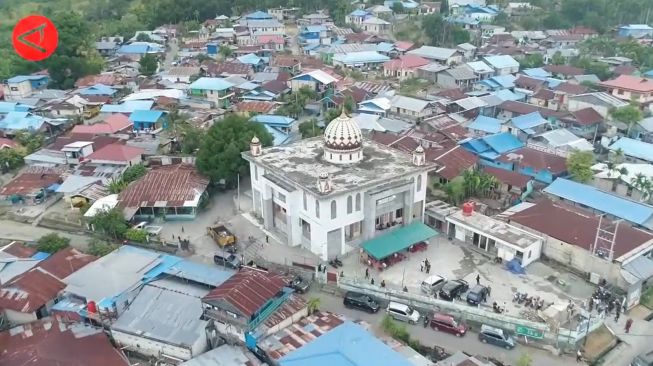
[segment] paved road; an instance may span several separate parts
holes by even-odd
[[[437,345],[451,351],[461,350],[469,354],[491,357],[511,365],[516,365],[519,358],[523,353],[529,353],[533,359],[532,366],[564,366],[578,365],[573,358],[565,356],[557,357],[548,352],[537,349],[519,345],[514,350],[508,351],[498,347],[481,343],[478,339],[476,333],[470,333],[462,338],[434,331],[429,328],[424,328],[422,324],[414,325],[413,326],[406,324],[413,338],[417,338],[421,343],[429,346]],[[308,296],[321,298],[320,308],[326,310],[344,315],[352,320],[362,320],[371,324],[374,330],[380,332],[380,324],[384,314],[370,314],[360,311],[345,308],[342,303],[342,298],[321,292],[314,289]]]
[[[172,38],[168,44],[168,49],[165,55],[164,63],[163,64],[160,71],[169,69],[172,67],[172,63],[175,59],[178,52],[178,41],[176,38]]]
[[[83,250],[87,248],[89,237],[39,227],[35,227],[29,224],[25,224],[7,220],[0,220],[0,239],[16,240],[23,241],[35,241],[42,236],[54,232],[71,239],[71,245],[76,248]]]

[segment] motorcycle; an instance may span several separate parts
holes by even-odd
[[[535,296],[531,301],[529,305],[532,308],[536,308],[536,307],[540,300],[539,296]]]
[[[542,310],[544,306],[544,299],[540,299],[536,307],[536,310]]]
[[[498,305],[495,301],[493,304],[493,308],[494,312],[500,314],[504,312],[506,310]]]
[[[332,267],[337,268],[339,267],[337,263],[333,260],[331,260],[328,262]]]
[[[333,260],[335,264],[337,264],[339,266],[343,266],[343,265],[342,261],[337,258],[337,255]]]
[[[522,295],[518,292],[515,292],[513,296],[512,302],[514,303],[519,301],[519,300],[521,296]]]

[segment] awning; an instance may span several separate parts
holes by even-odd
[[[438,232],[421,222],[413,222],[413,223],[393,231],[387,234],[379,236],[364,243],[363,248],[368,254],[377,260],[380,260],[400,251],[406,249],[410,246],[438,235]]]
[[[652,277],[653,277],[653,260],[649,259],[649,257],[641,256],[636,258],[627,264],[623,266],[623,270],[624,269],[641,281],[645,281]]]

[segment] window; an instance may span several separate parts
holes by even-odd
[[[258,166],[254,165],[254,179],[257,180],[258,180],[258,172],[257,167]]]
[[[420,174],[417,178],[417,190],[418,192],[421,191],[422,183],[422,175]]]
[[[320,205],[318,200],[316,200],[315,203],[315,214],[318,219],[320,216]]]
[[[622,95],[624,94],[624,90],[620,89],[618,89],[617,92],[618,95]]]
[[[356,204],[355,202],[356,211],[360,211],[361,209],[361,195],[362,194],[358,193],[356,195]]]
[[[306,212],[307,210],[307,197],[306,192],[303,192],[303,208]]]
[[[347,197],[347,213],[350,214],[352,213],[353,209],[353,200],[351,195]]]
[[[285,203],[286,201],[286,196],[283,194],[279,192],[278,192],[277,196],[280,201]]]
[[[335,219],[337,216],[337,207],[336,202],[337,201],[333,200],[331,202],[331,219]]]

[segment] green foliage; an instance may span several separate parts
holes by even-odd
[[[21,130],[16,132],[14,136],[14,140],[24,147],[26,149],[26,153],[30,154],[41,148],[43,144],[44,140],[44,136],[39,133],[33,133],[25,130]]]
[[[113,194],[117,194],[121,192],[127,187],[128,183],[119,178],[117,179],[113,179],[109,182],[108,187],[108,189],[109,193]]]
[[[69,246],[70,240],[69,238],[63,237],[55,233],[50,233],[52,234],[47,234],[39,238],[37,242],[37,250],[41,252],[54,253],[65,248]]]
[[[144,33],[139,33],[136,37],[136,41],[141,42],[152,42],[152,40],[150,36],[148,34]]]
[[[318,311],[321,304],[321,300],[320,299],[316,297],[313,297],[308,300],[307,306],[309,314],[312,314]]]
[[[151,54],[145,54],[139,61],[139,71],[141,75],[147,76],[151,76],[155,74],[158,68],[158,61],[157,57]]]
[[[147,173],[147,169],[144,165],[140,164],[138,164],[127,168],[123,173],[122,176],[122,180],[126,182],[126,183],[130,183],[137,180],[142,177]]]
[[[385,315],[382,321],[381,326],[384,332],[385,332],[394,338],[404,342],[404,343],[411,344],[411,338],[406,326],[402,324],[399,324],[392,319],[389,315]]]
[[[297,118],[302,114],[306,105],[310,101],[314,101],[317,97],[317,93],[313,90],[308,87],[302,87],[296,92],[286,95],[282,98],[282,102],[286,103],[274,113],[274,114],[287,116]]]
[[[522,353],[517,361],[516,366],[531,366],[532,364],[532,357],[527,353]]]
[[[146,242],[147,238],[147,233],[145,230],[139,229],[128,229],[125,233],[124,235],[126,239],[130,241],[142,243]]]
[[[399,14],[403,13],[405,9],[404,10],[403,4],[399,1],[397,1],[393,3],[391,8],[392,10],[395,14]]]
[[[218,184],[223,178],[228,186],[232,186],[236,183],[238,175],[245,176],[249,173],[249,164],[240,156],[241,152],[248,150],[253,137],[257,136],[263,146],[272,146],[273,138],[261,123],[250,122],[246,117],[230,114],[221,121],[215,123],[206,133],[197,155],[196,164],[199,171],[211,179],[213,184]]]
[[[410,78],[404,80],[400,82],[400,86],[399,90],[401,95],[415,96],[421,91],[428,87],[428,82],[418,78]]]
[[[489,196],[494,189],[499,185],[495,177],[480,170],[466,170],[463,175],[463,188],[464,186],[465,197],[478,196],[485,197]]]
[[[221,45],[218,52],[223,58],[226,58],[230,56],[233,52],[233,51],[229,46]]]
[[[0,149],[0,171],[3,172],[16,169],[16,168],[21,167],[24,163],[23,157],[26,156],[22,153],[20,148],[13,148],[9,149]]]
[[[298,129],[302,137],[303,138],[307,138],[319,136],[322,134],[322,130],[318,125],[316,119],[310,119],[299,124]]]
[[[591,168],[594,163],[594,157],[592,151],[582,151],[576,150],[571,153],[567,158],[567,169],[570,176],[573,180],[583,183],[585,183],[591,180],[593,176],[593,172]]]
[[[128,229],[128,225],[120,208],[116,208],[98,212],[94,217],[90,218],[89,222],[97,232],[102,233],[117,240],[123,238]]]
[[[95,238],[90,241],[87,253],[96,256],[101,257],[106,255],[118,248],[118,245],[112,244],[106,241],[96,238]]]
[[[615,120],[623,123],[627,125],[627,131],[626,135],[630,136],[630,132],[633,126],[643,119],[643,115],[640,109],[635,105],[632,104],[630,105],[615,109],[610,112],[611,117]]]
[[[542,54],[536,53],[535,54],[531,54],[527,55],[522,59],[519,62],[522,69],[536,68],[544,65],[544,62]]]
[[[328,126],[329,123],[336,118],[342,114],[342,110],[338,108],[331,108],[326,111],[324,115],[325,121],[325,126]]]
[[[458,180],[452,180],[444,185],[443,189],[447,197],[447,201],[451,204],[456,206],[460,204],[465,198],[465,188],[462,181]]]
[[[439,14],[433,14],[423,17],[422,24],[422,29],[429,40],[429,45],[434,46],[447,47],[452,47],[462,43],[469,42],[471,38],[469,32],[457,25],[448,22]]]
[[[587,39],[579,45],[579,49],[582,55],[587,57],[594,56],[598,57],[621,56],[633,59],[633,63],[641,67],[648,68],[653,68],[653,48],[644,45],[633,39],[621,40],[605,36],[603,37],[595,37]]]
[[[555,52],[553,56],[552,55],[551,63],[555,65],[564,65],[566,62],[566,60],[560,51],[556,51],[558,52]]]

